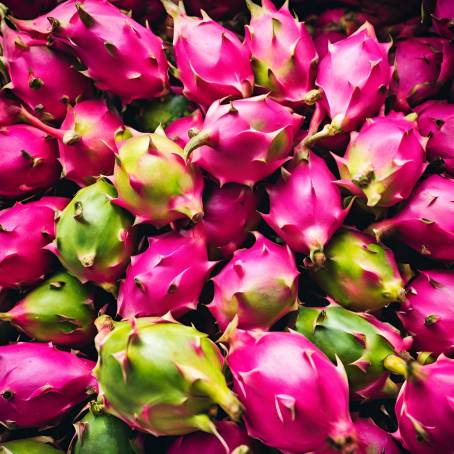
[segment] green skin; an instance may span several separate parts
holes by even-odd
[[[126,321],[115,323],[113,331],[106,333],[102,329],[96,340],[99,355],[97,367],[93,370],[100,388],[100,394],[107,400],[106,411],[122,419],[130,425],[155,435],[182,435],[198,430],[214,432],[214,426],[208,414],[213,414],[216,402],[234,419],[239,419],[240,405],[233,393],[227,387],[218,350],[206,335],[191,327],[150,318],[135,319],[136,327],[134,332],[130,322]]]
[[[26,439],[22,440],[16,440],[3,443],[0,446],[0,454],[63,454],[63,451],[55,448],[48,444],[42,443],[38,441],[30,439]]]

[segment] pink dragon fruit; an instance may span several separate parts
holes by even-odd
[[[447,40],[441,38],[425,37],[416,37],[400,41],[396,45],[394,61],[394,71],[391,83],[391,91],[395,98],[393,104],[396,109],[408,112],[416,105],[427,99],[436,95],[440,90],[452,77],[454,69],[454,45]]]
[[[0,128],[0,148],[2,152],[0,156],[0,197],[15,199],[50,187],[59,179],[61,172],[61,167],[57,159],[58,155],[57,145],[53,140],[49,140],[46,134],[32,126],[17,124]]]
[[[235,252],[233,258],[219,274],[213,278],[214,288],[214,297],[212,303],[207,306],[216,320],[219,327],[224,331],[234,317],[238,316],[238,327],[245,329],[268,329],[286,314],[297,309],[298,305],[297,299],[298,289],[298,273],[293,255],[288,247],[275,244],[260,234],[255,232],[256,242],[250,249],[241,249]]]
[[[5,5],[9,8],[13,16],[22,19],[30,19],[46,12],[56,5],[56,0],[34,0],[31,2],[25,2],[22,0],[4,0],[3,3]]]
[[[344,371],[341,367],[337,368],[311,343],[303,336],[295,332],[276,332],[260,333],[237,330],[232,334],[227,362],[233,375],[234,389],[245,408],[244,419],[249,436],[259,439],[267,445],[287,453],[311,452],[332,446],[336,446],[338,452],[345,453],[355,452],[356,438],[355,430],[348,411],[348,386]]]
[[[338,184],[344,187],[360,197],[367,199],[367,206],[373,207],[375,206],[388,207],[408,198],[416,183],[423,173],[426,167],[424,163],[426,140],[419,134],[414,116],[405,117],[400,113],[392,113],[387,116],[368,119],[358,134],[351,132],[351,141],[343,158],[333,155],[337,162],[341,178]]]
[[[432,14],[432,23],[435,30],[439,35],[443,36],[448,39],[454,39],[454,3],[450,0],[436,0],[434,10]]]
[[[179,78],[183,84],[183,95],[207,109],[215,101],[227,96],[238,98],[247,97],[252,94],[254,83],[254,78],[250,62],[250,53],[247,47],[243,45],[237,36],[232,32],[216,22],[204,13],[202,19],[186,15],[182,2],[178,8],[172,1],[166,0],[162,2],[174,20],[174,32],[173,43]]]
[[[118,312],[123,318],[128,318],[148,316],[162,316],[170,311],[174,317],[179,317],[191,310],[196,309],[201,291],[215,262],[208,262],[205,240],[197,230],[183,230],[179,233],[172,232],[149,238],[149,246],[146,251],[132,258],[132,263],[126,272],[126,277],[121,286],[118,299]]]
[[[204,205],[204,217],[201,223],[206,239],[210,257],[217,259],[221,257],[225,258],[231,256],[242,244],[246,240],[248,233],[256,227],[259,221],[259,217],[256,210],[257,204],[257,197],[251,189],[241,185],[229,184],[219,188],[214,188],[210,193]]]
[[[5,91],[1,91],[0,94],[0,127],[10,125],[18,122],[19,106],[18,102]]]
[[[44,248],[55,238],[55,217],[57,212],[66,206],[69,200],[59,197],[44,197],[42,199],[24,204],[18,203],[10,208],[0,211],[0,288],[10,288],[27,286],[40,280],[46,274],[52,270],[54,263],[52,253]]]
[[[418,351],[425,351],[437,354],[444,353],[448,354],[454,352],[454,271],[438,271],[422,271],[410,284],[406,303],[401,305],[401,310],[398,314],[406,330],[414,337],[415,347]]]
[[[49,344],[41,343],[20,343],[0,347],[0,423],[10,429],[15,429],[44,426],[55,423],[70,410],[96,392],[96,382],[91,373],[95,363],[88,360],[79,358],[71,353],[58,350]]]
[[[7,26],[4,21],[1,28],[3,37],[3,57],[11,79],[9,87],[14,89],[15,94],[25,102],[30,109],[46,118],[54,120],[63,120],[68,104],[74,104],[78,98],[91,92],[91,86],[89,80],[77,71],[73,66],[75,62],[65,55],[49,47],[45,39],[32,38],[25,33],[16,32]]]
[[[309,255],[313,263],[322,257],[324,246],[343,222],[350,208],[343,208],[340,190],[334,183],[335,178],[326,166],[325,161],[312,152],[296,166],[290,173],[282,167],[282,177],[277,184],[267,187],[270,199],[270,214],[261,214],[265,221],[294,251]]]
[[[398,435],[404,447],[413,454],[446,453],[451,453],[453,448],[452,429],[454,425],[454,388],[453,384],[454,368],[454,360],[441,355],[435,363],[424,366],[415,365],[415,369],[403,385],[397,399],[395,410],[399,427]]]
[[[203,116],[200,110],[196,109],[191,115],[185,117],[179,118],[173,121],[165,128],[165,132],[168,138],[177,144],[183,149],[189,141],[189,137],[188,132],[194,128],[200,130],[203,126]]]
[[[230,0],[227,2],[221,2],[214,0],[187,0],[184,2],[190,14],[197,15],[202,14],[203,10],[211,17],[216,20],[230,18],[245,9],[245,4],[244,0]]]
[[[191,161],[204,169],[217,179],[221,185],[231,182],[251,186],[270,175],[286,161],[293,145],[294,138],[302,122],[302,116],[292,113],[289,109],[270,99],[265,95],[251,98],[231,101],[217,101],[211,105],[207,113],[202,130],[191,139],[184,150],[188,153],[192,153]]]
[[[245,43],[250,50],[252,57],[252,63],[255,75],[255,83],[261,92],[271,92],[270,96],[280,102],[292,106],[299,106],[305,103],[305,97],[314,87],[318,57],[310,35],[303,24],[296,19],[290,12],[286,2],[278,11],[271,0],[263,0],[261,7],[249,0],[247,4],[250,10],[252,18],[249,26],[246,26]]]
[[[430,100],[416,107],[415,111],[418,113],[418,125],[422,134],[429,137],[427,145],[427,155],[429,160],[442,159],[447,172],[454,176],[454,104],[450,104],[444,101]]]
[[[421,254],[437,260],[454,261],[454,203],[452,203],[454,190],[454,180],[437,175],[431,175],[417,186],[406,204],[396,216],[385,220],[371,226],[370,229],[378,239],[388,234],[398,235],[399,240],[416,250]]]

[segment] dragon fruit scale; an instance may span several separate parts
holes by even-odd
[[[193,128],[200,130],[203,126],[203,116],[200,110],[196,109],[192,114],[184,117],[173,120],[165,129],[165,132],[168,138],[174,142],[182,148],[184,148],[190,139],[188,133]]]
[[[209,415],[214,416],[217,403],[235,422],[240,417],[241,406],[236,397],[228,387],[222,372],[222,357],[218,348],[206,335],[190,327],[162,319],[144,318],[133,319],[129,321],[115,322],[105,317],[97,321],[100,331],[96,339],[96,344],[99,355],[97,366],[94,371],[107,412],[125,421],[129,426],[154,435],[182,435],[200,430],[218,435],[216,428]]]
[[[96,392],[96,382],[90,372],[96,364],[91,361],[80,358],[71,353],[58,350],[51,345],[43,343],[28,343],[20,342],[15,344],[0,347],[0,421],[2,425],[12,429],[37,427],[54,424],[70,410]]]
[[[438,34],[448,39],[454,39],[454,6],[451,0],[436,0],[434,9],[432,15],[432,23],[435,30]]]
[[[22,439],[18,440],[14,440],[3,443],[0,444],[0,452],[3,454],[64,454],[64,451],[62,451],[45,442],[43,442],[33,439]]]
[[[17,203],[12,207],[0,211],[0,288],[26,287],[37,282],[53,269],[54,265],[53,256],[45,247],[55,239],[55,219],[58,214],[69,203],[67,199],[60,197],[44,197],[39,200],[26,203]]]
[[[293,332],[257,332],[237,330],[231,335],[227,362],[233,376],[234,389],[244,407],[244,419],[249,436],[260,440],[267,445],[284,452],[292,454],[315,451],[334,445],[340,453],[355,452],[356,435],[348,410],[348,386],[344,371],[341,367],[337,368],[315,346],[299,333]]]

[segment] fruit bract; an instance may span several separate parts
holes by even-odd
[[[60,450],[48,444],[32,439],[22,439],[20,440],[15,440],[6,442],[0,444],[0,453],[3,454],[62,454],[65,452]]]
[[[198,108],[190,115],[180,118],[174,120],[165,128],[165,132],[168,138],[174,142],[182,148],[184,148],[190,139],[188,133],[192,128],[199,130],[203,127],[203,116],[200,110]]]

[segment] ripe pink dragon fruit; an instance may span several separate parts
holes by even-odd
[[[227,96],[238,98],[248,97],[253,93],[254,79],[250,61],[250,53],[247,47],[243,45],[237,36],[231,31],[214,21],[204,12],[202,18],[188,16],[185,12],[181,2],[179,7],[170,1],[166,0],[162,2],[174,20],[174,32],[173,43],[179,78],[183,85],[183,95],[207,109],[215,101]]]
[[[394,107],[407,113],[416,105],[427,99],[436,96],[440,90],[452,77],[454,69],[454,45],[447,40],[441,38],[427,37],[417,37],[399,41],[396,45],[394,61],[394,71],[391,83],[391,90],[394,96]]]
[[[132,258],[132,263],[126,272],[126,277],[121,286],[118,299],[118,313],[124,318],[151,316],[162,316],[170,311],[174,317],[179,317],[190,311],[196,309],[201,291],[215,262],[208,262],[205,240],[197,230],[182,231],[178,233],[173,232],[149,238],[149,246],[146,251]]]
[[[185,117],[179,118],[173,121],[165,128],[165,132],[168,138],[177,144],[183,149],[189,141],[189,137],[188,132],[194,128],[200,130],[203,126],[203,116],[201,111],[197,108],[192,114]]]
[[[340,453],[354,452],[356,441],[355,430],[348,411],[348,383],[341,365],[337,368],[311,343],[303,336],[295,332],[252,332],[237,330],[232,334],[227,362],[233,375],[234,389],[245,408],[244,419],[249,436],[259,439],[267,445],[287,453],[299,453],[320,450],[335,445]]]
[[[302,117],[264,95],[251,98],[232,101],[224,100],[219,100],[212,104],[207,113],[202,130],[190,140],[185,149],[186,153],[192,153],[191,161],[207,171],[218,180],[221,186],[230,182],[244,184],[250,186],[270,175],[286,161],[292,148],[295,136],[302,122]]]
[[[267,330],[286,314],[297,309],[298,281],[297,283],[298,273],[294,257],[288,246],[277,245],[258,233],[255,233],[256,240],[254,245],[248,249],[241,249],[235,252],[231,260],[213,280],[214,286],[214,297],[212,303],[207,306],[221,330],[225,330],[234,317],[238,316],[238,326],[243,329],[260,329]]]
[[[397,235],[400,240],[421,254],[437,260],[454,261],[454,204],[452,203],[454,190],[454,180],[437,175],[432,175],[417,185],[412,195],[399,213],[395,216],[370,226],[370,230],[379,238],[388,234]]]
[[[281,172],[281,179],[274,185],[268,187],[270,202],[270,214],[262,214],[263,218],[278,235],[295,251],[309,256],[313,262],[322,257],[324,245],[328,242],[337,229],[341,226],[350,208],[343,208],[340,190],[334,183],[335,178],[329,170],[324,160],[312,152],[296,166],[290,173],[282,167]]]
[[[0,127],[10,125],[18,122],[19,105],[17,101],[12,97],[7,94],[5,90],[0,93]]]
[[[278,11],[271,0],[263,0],[261,8],[250,0],[246,2],[252,15],[250,25],[246,26],[245,43],[250,50],[252,57],[252,63],[255,75],[255,83],[261,92],[271,92],[270,96],[279,102],[292,106],[299,106],[305,103],[305,98],[309,91],[313,89],[318,59],[313,41],[304,24],[300,22],[291,14],[287,2]]]
[[[66,206],[69,200],[59,197],[43,197],[42,199],[24,204],[18,203],[12,207],[0,211],[0,288],[10,288],[27,286],[38,281],[51,271],[55,260],[52,253],[44,248],[55,239],[55,215]]]
[[[443,36],[448,39],[454,39],[454,3],[450,0],[436,0],[434,10],[432,14],[432,23],[435,30],[439,35]]]
[[[401,306],[401,310],[398,314],[405,328],[414,338],[414,346],[417,351],[425,351],[437,354],[444,353],[448,354],[454,352],[454,271],[432,270],[422,272],[410,283],[407,299]]]
[[[392,113],[386,116],[368,119],[359,133],[351,133],[351,141],[343,158],[333,155],[337,162],[341,178],[338,183],[356,195],[367,200],[367,206],[375,206],[388,207],[407,199],[426,167],[424,160],[427,140],[419,134],[414,116],[405,117],[400,113]]]
[[[30,109],[46,118],[54,120],[62,120],[65,116],[68,104],[74,104],[78,98],[91,93],[91,85],[88,79],[78,72],[73,66],[75,62],[70,58],[56,50],[51,49],[45,39],[32,38],[28,34],[17,32],[8,27],[4,21],[1,28],[3,37],[3,57],[11,79],[10,87],[19,98],[26,103]]]
[[[22,342],[0,347],[0,423],[10,429],[15,429],[45,426],[55,423],[70,410],[96,392],[96,382],[91,373],[95,363],[88,360],[79,358],[71,353],[58,350],[49,344],[41,343],[27,343]]]
[[[50,187],[60,178],[61,167],[58,161],[58,151],[56,142],[48,139],[45,133],[31,126],[19,124],[0,127],[0,147],[2,151],[0,155],[0,197],[16,199]]]
[[[430,100],[416,107],[415,111],[418,113],[418,125],[422,134],[429,137],[427,145],[427,155],[429,160],[442,159],[447,172],[454,176],[454,104],[450,104],[444,101]]]
[[[216,20],[230,18],[245,9],[245,4],[244,0],[230,0],[227,2],[220,2],[217,0],[186,0],[185,3],[189,13],[195,15],[201,15],[204,10],[209,16]]]
[[[454,425],[454,388],[453,384],[454,368],[454,360],[441,355],[435,363],[417,367],[408,378],[402,387],[396,402],[396,415],[398,423],[398,436],[404,447],[413,454],[446,453],[451,453],[453,448],[452,429]]]
[[[210,193],[204,205],[204,215],[201,225],[205,235],[209,252],[209,256],[216,259],[229,257],[243,244],[247,237],[248,233],[256,227],[259,221],[259,217],[256,210],[257,206],[257,197],[251,189],[241,185],[229,184],[219,188],[214,188]]]

